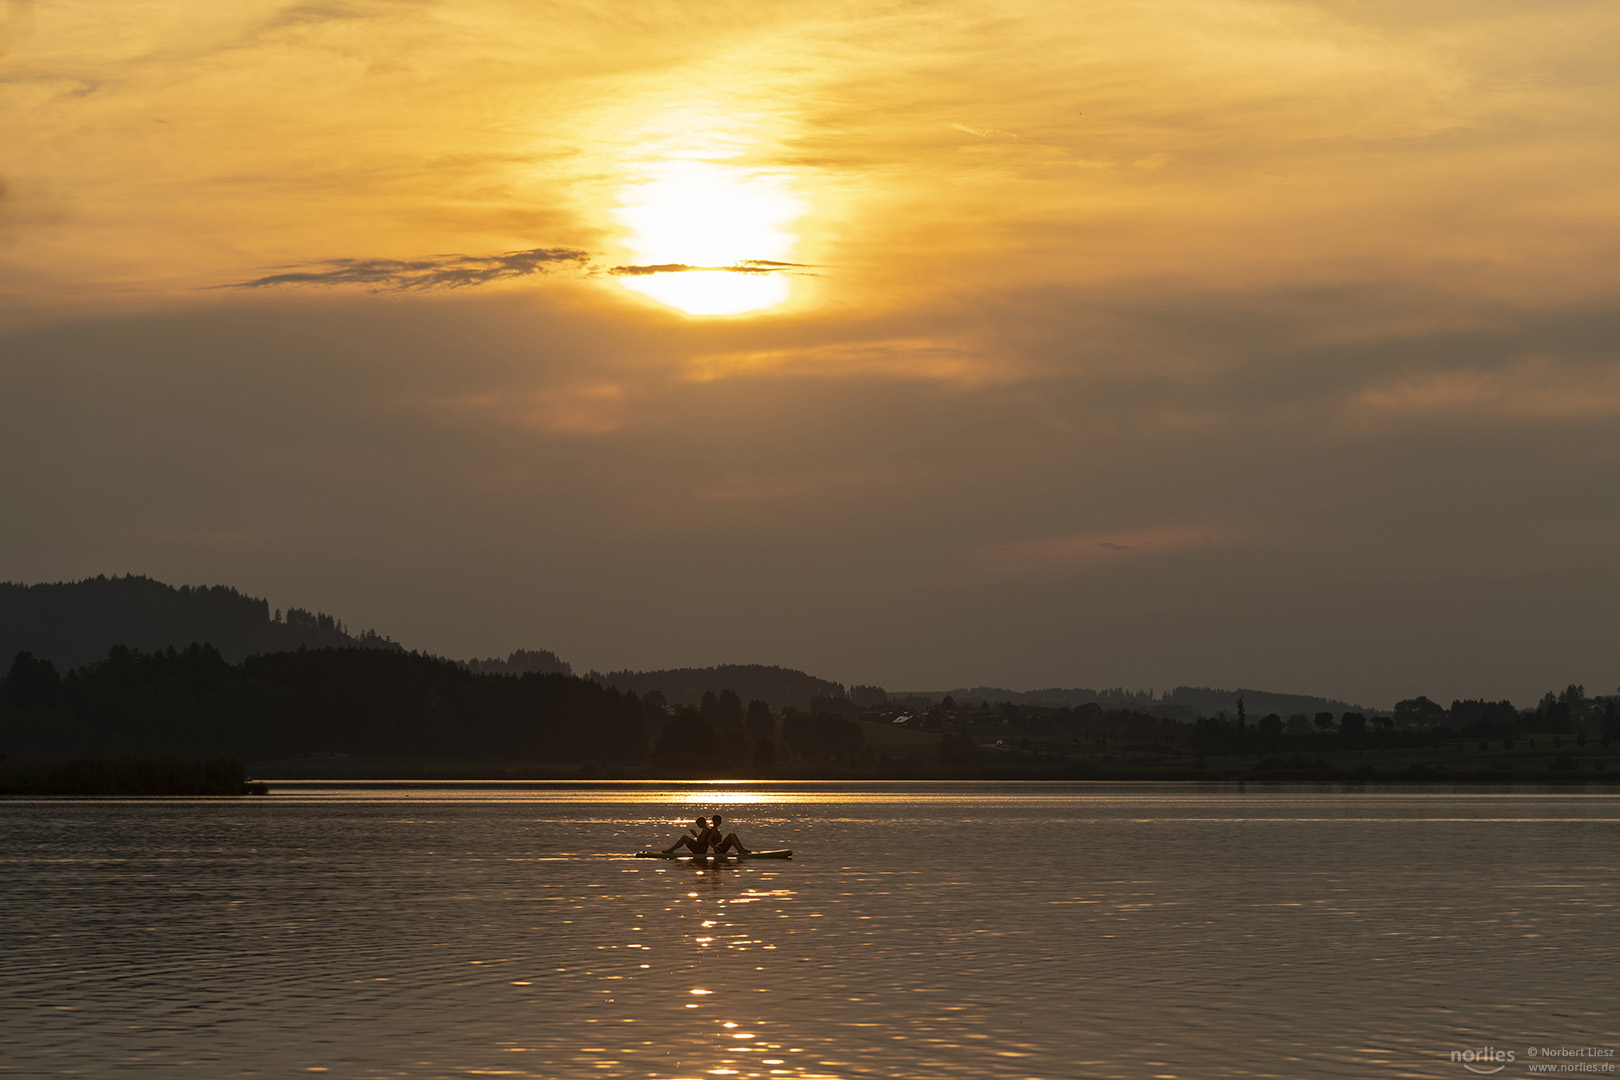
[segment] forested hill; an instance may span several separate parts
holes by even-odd
[[[7,662],[22,650],[52,661],[61,669],[74,668],[105,657],[112,646],[121,645],[140,650],[182,649],[195,642],[211,644],[226,660],[238,661],[249,655],[307,648],[366,647],[400,650],[401,646],[369,631],[352,636],[333,616],[295,609],[272,613],[267,602],[222,586],[172,586],[147,577],[98,577],[77,582],[27,585],[0,582],[0,658]]]
[[[117,645],[104,658],[63,675],[48,661],[19,653],[0,680],[0,753],[19,759],[59,759],[129,755],[262,760],[310,755],[407,755],[425,758],[472,758],[570,762],[639,762],[647,756],[647,725],[640,703],[633,697],[565,674],[480,675],[454,662],[400,651],[356,648],[303,650],[251,656],[233,665],[208,645],[192,645],[181,651],[141,652]]]
[[[733,691],[743,701],[764,700],[777,710],[785,706],[808,710],[814,697],[843,698],[846,692],[842,684],[819,678],[798,670],[773,666],[752,664],[748,665],[722,665],[704,668],[685,668],[638,672],[625,670],[603,674],[594,672],[588,677],[604,685],[643,696],[653,691],[659,691],[671,705],[682,706],[699,704],[705,693],[719,694],[727,690]]]

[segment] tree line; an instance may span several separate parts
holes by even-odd
[[[672,707],[656,689],[640,696],[559,672],[490,673],[422,654],[361,648],[303,649],[228,661],[210,644],[146,652],[119,645],[95,662],[59,673],[53,661],[18,652],[0,683],[0,753],[15,759],[61,759],[132,755],[239,758],[257,762],[328,753],[662,767],[693,772],[784,765],[853,766],[863,754],[862,726],[851,717],[786,708],[777,714],[763,699],[744,704],[735,691],[706,692],[696,706]]]
[[[25,649],[70,669],[102,658],[115,643],[149,651],[193,641],[208,641],[228,659],[237,660],[252,654],[311,648],[362,647],[401,651],[401,646],[369,629],[352,634],[342,621],[326,613],[294,607],[272,612],[267,601],[221,586],[172,586],[144,576],[96,577],[76,582],[27,585],[0,583],[0,658],[8,658]]]
[[[1455,741],[1503,746],[1540,736],[1557,749],[1620,736],[1620,698],[1588,696],[1580,685],[1547,695],[1534,709],[1519,710],[1508,701],[1456,700],[1447,709],[1424,697],[1401,701],[1392,714],[1332,713],[1251,716],[1241,695],[1231,708],[1189,723],[1132,709],[1106,709],[1095,703],[1055,708],[990,702],[958,704],[950,695],[915,716],[892,702],[880,705],[877,687],[810,695],[808,707],[781,706],[728,689],[704,691],[695,702],[674,705],[658,688],[637,693],[560,672],[523,671],[531,656],[487,670],[421,654],[358,647],[302,649],[229,660],[209,644],[149,651],[116,645],[98,660],[61,672],[51,660],[21,650],[0,679],[0,752],[15,761],[127,756],[230,758],[263,762],[321,754],[545,763],[681,775],[736,775],[773,770],[842,773],[883,766],[900,726],[938,735],[937,764],[948,771],[964,771],[979,761],[1055,760],[1120,752],[1166,758],[1270,755],[1290,759],[1332,750],[1433,746]]]
[[[574,762],[590,760],[633,763],[646,759],[645,711],[635,697],[560,674],[477,675],[452,661],[410,653],[360,648],[310,649],[253,656],[232,664],[210,645],[194,645],[148,652],[115,645],[102,660],[60,674],[50,661],[19,652],[0,685],[0,751],[16,757],[59,758],[130,754],[266,760],[315,754],[378,754]]]

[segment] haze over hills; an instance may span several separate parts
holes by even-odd
[[[224,587],[176,588],[141,576],[44,586],[0,586],[0,645],[16,648],[0,676],[0,764],[115,757],[235,758],[255,763],[255,776],[352,778],[573,776],[647,779],[671,776],[1096,779],[1323,778],[1511,779],[1514,768],[1573,778],[1620,776],[1606,754],[1620,731],[1620,699],[1589,696],[1576,684],[1525,710],[1508,701],[1407,699],[1385,713],[1307,695],[1181,687],[1167,693],[1061,688],[1015,691],[988,686],[892,695],[874,685],[845,685],[790,668],[753,664],[573,676],[567,663],[548,650],[515,650],[504,659],[452,660],[412,651],[372,631],[351,636],[340,621],[322,613],[269,611],[267,603]]]
[[[845,685],[784,667],[753,664],[730,664],[701,668],[681,668],[638,672],[625,670],[605,674],[592,672],[588,677],[612,688],[634,692],[641,696],[653,691],[661,692],[670,704],[677,706],[697,705],[706,693],[735,692],[742,701],[763,700],[778,710],[786,706],[805,710],[816,697],[843,698],[846,694]]]
[[[65,670],[100,660],[114,644],[150,651],[202,642],[212,645],[228,661],[300,648],[361,647],[402,650],[404,646],[372,630],[350,633],[341,620],[320,612],[272,610],[266,600],[247,596],[227,586],[172,586],[145,576],[130,575],[51,584],[0,584],[0,663],[25,649]],[[1122,689],[1050,688],[1022,691],[983,685],[949,690],[904,691],[888,696],[940,702],[947,694],[960,701],[1072,707],[1090,703],[1184,720],[1231,709],[1240,693],[1252,715],[1378,710],[1328,698],[1263,691],[1181,687],[1163,694]],[[882,698],[880,687],[852,687],[793,668],[756,664],[723,665],[640,671],[592,672],[586,677],[607,687],[644,696],[656,690],[673,706],[698,705],[704,695],[731,690],[744,701],[763,700],[775,708],[808,709],[815,698]],[[468,670],[488,674],[573,674],[572,666],[549,650],[518,649],[505,657],[460,661]]]
[[[247,596],[227,586],[172,586],[144,576],[100,577],[74,582],[26,585],[0,582],[0,656],[6,664],[24,649],[64,670],[102,659],[115,644],[150,652],[200,642],[212,645],[224,658],[235,663],[249,655],[325,647],[362,647],[400,650],[402,646],[371,630],[350,634],[342,622],[329,615],[295,608],[272,612],[266,600]]]

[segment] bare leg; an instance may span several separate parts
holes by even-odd
[[[724,853],[730,850],[734,850],[739,854],[751,854],[750,850],[743,846],[735,832],[729,834],[715,846],[715,852]]]
[[[673,854],[679,849],[684,847],[694,854],[705,854],[708,844],[689,836],[679,837],[670,847],[663,849],[662,854]]]

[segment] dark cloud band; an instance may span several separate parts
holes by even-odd
[[[590,254],[582,250],[563,248],[540,248],[488,256],[446,255],[414,260],[354,259],[327,260],[305,269],[288,271],[219,287],[227,288],[259,288],[295,285],[343,286],[360,285],[379,291],[404,291],[459,288],[518,278],[546,272],[558,266],[589,267]]]
[[[374,291],[406,291],[461,288],[544,273],[566,266],[587,274],[604,272],[592,265],[589,252],[567,248],[540,248],[489,256],[446,255],[414,260],[370,259],[337,259],[316,263],[307,268],[292,270],[216,287],[246,289],[299,285],[368,287]],[[614,266],[604,271],[611,276],[632,277],[699,271],[717,271],[754,275],[808,272],[810,265],[772,260],[741,260],[728,266],[702,266],[676,263]]]
[[[674,263],[641,265],[626,265],[612,267],[606,272],[614,276],[648,276],[657,274],[702,271],[717,271],[756,275],[788,273],[802,273],[813,268],[811,264],[802,264],[772,260],[741,260],[733,264],[722,266],[704,266]]]

